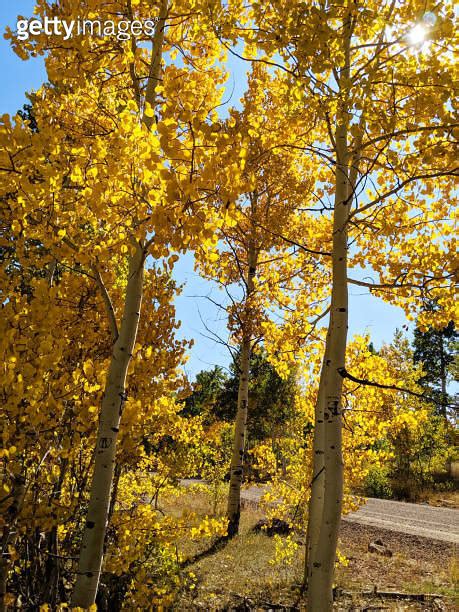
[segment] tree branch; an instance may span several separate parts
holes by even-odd
[[[111,299],[109,294],[104,283],[99,270],[96,267],[94,270],[96,283],[101,292],[102,297],[105,305],[109,321],[110,328],[113,342],[116,342],[119,334],[118,329],[115,313]]]
[[[162,0],[161,4],[159,17],[156,26],[152,43],[152,56],[145,95],[144,110],[142,119],[147,128],[151,129],[155,117],[148,117],[145,113],[147,103],[150,104],[152,110],[154,110],[156,105],[156,88],[160,78],[160,74],[164,33],[166,25],[166,20],[168,13],[168,0]]]
[[[361,379],[356,377],[351,374],[344,368],[338,368],[338,372],[342,378],[346,378],[358,384],[366,386],[370,386],[382,389],[390,390],[394,390],[409,394],[422,400],[431,403],[440,404],[442,403],[434,398],[427,396],[424,394],[418,393],[405,388],[400,387],[396,385],[388,385],[382,384],[375,382],[370,381],[366,379]]]

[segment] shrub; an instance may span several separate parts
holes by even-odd
[[[390,499],[393,495],[393,493],[390,482],[387,467],[378,466],[370,468],[364,482],[364,496],[386,499]]]

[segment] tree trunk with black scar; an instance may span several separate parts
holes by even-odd
[[[441,413],[446,420],[447,416],[448,401],[447,388],[447,374],[445,354],[445,341],[444,336],[440,333],[440,367],[441,389]]]
[[[116,446],[123,405],[126,400],[126,377],[137,335],[142,300],[146,249],[143,244],[136,243],[134,252],[129,258],[128,282],[125,291],[124,309],[118,336],[114,343],[101,410],[96,446],[94,470],[90,493],[88,512],[80,551],[77,578],[72,598],[72,607],[88,608],[95,603],[102,565],[106,530],[110,513],[111,493],[115,470]],[[159,82],[165,30],[169,7],[168,0],[162,0],[152,43],[152,51],[142,117],[142,121],[149,130],[153,124],[153,119],[145,114],[147,103],[154,109],[156,105],[156,88]],[[138,92],[138,84],[133,82],[134,93]],[[140,113],[140,98],[136,95]]]
[[[113,347],[110,365],[101,409],[95,456],[95,462],[86,523],[80,553],[77,578],[72,600],[72,606],[86,608],[94,604],[97,592],[102,564],[104,543],[111,497],[111,489],[114,475],[116,447],[123,405],[126,399],[125,388],[127,372],[136,339],[142,299],[145,253],[140,244],[129,260],[129,274],[126,289],[124,310],[118,337]]]
[[[322,367],[317,398],[315,408],[315,415],[313,445],[313,470],[311,484],[311,489],[308,510],[308,520],[306,536],[305,561],[304,570],[304,581],[303,585],[306,589],[311,576],[311,562],[314,557],[320,533],[320,526],[322,517],[324,497],[324,450],[325,446],[324,431],[324,393],[326,386],[326,369],[325,364],[327,360],[327,354],[325,354]]]
[[[237,535],[239,529],[241,502],[241,486],[243,481],[244,459],[248,411],[248,398],[251,346],[252,342],[249,321],[245,321],[245,328],[242,339],[239,368],[240,372],[237,407],[232,457],[230,471],[230,478],[227,509],[228,527],[228,538]],[[248,269],[246,285],[246,304],[248,303],[254,289],[254,278],[256,273],[257,255],[254,247],[251,243],[248,250]]]
[[[308,560],[308,609],[312,612],[330,612],[333,607],[333,583],[339,527],[341,518],[343,493],[342,418],[342,394],[343,378],[341,374],[345,367],[348,321],[347,250],[347,225],[352,194],[349,183],[349,159],[348,136],[349,114],[347,110],[350,64],[350,43],[352,32],[351,10],[349,10],[342,29],[344,56],[344,65],[340,72],[340,88],[341,98],[339,102],[338,120],[335,138],[336,169],[335,178],[335,196],[333,218],[332,275],[332,288],[330,318],[326,340],[325,355],[318,400],[323,406],[323,460],[323,492],[322,513],[318,538]],[[317,523],[312,526],[314,537],[317,537]],[[322,415],[322,407],[317,413]]]

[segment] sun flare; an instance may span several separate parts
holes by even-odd
[[[409,32],[408,37],[409,42],[414,45],[423,43],[425,41],[427,33],[427,29],[422,25],[418,24]]]

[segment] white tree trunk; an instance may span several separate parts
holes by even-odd
[[[244,459],[248,411],[248,393],[252,335],[250,331],[250,320],[246,320],[241,346],[240,361],[240,371],[237,408],[232,457],[230,471],[230,479],[227,508],[228,528],[228,538],[237,535],[239,529],[241,485],[243,481]],[[248,270],[246,284],[246,304],[249,300],[254,290],[254,278],[256,273],[257,259],[257,254],[253,244],[249,242],[248,255]]]
[[[318,454],[314,474],[318,474],[318,467],[323,472],[317,482],[324,485],[317,487],[319,495],[323,494],[323,500],[313,500],[311,505],[322,505],[322,515],[320,525],[320,534],[317,540],[317,516],[312,517],[314,521],[310,529],[310,538],[313,545],[309,560],[308,609],[312,611],[331,610],[332,604],[332,587],[338,535],[342,506],[343,484],[342,433],[342,392],[343,378],[340,372],[345,366],[348,319],[347,263],[347,236],[346,225],[348,213],[348,189],[347,166],[341,162],[337,169],[337,179],[334,220],[332,297],[329,328],[326,341],[326,358],[323,365],[324,372],[321,376],[323,383],[323,391],[319,394],[318,403],[322,404],[317,413],[323,417],[323,454]],[[346,138],[346,130],[339,127],[337,137],[337,147],[340,149]],[[344,160],[348,156],[344,147]]]
[[[324,492],[324,474],[325,466],[324,457],[325,441],[324,418],[324,393],[326,386],[325,376],[326,372],[325,364],[327,359],[326,354],[323,360],[315,409],[313,445],[313,466],[310,497],[308,508],[308,516],[305,557],[304,580],[304,587],[307,587],[311,577],[311,564],[314,557],[320,533],[320,528],[323,510]]]
[[[240,363],[240,371],[237,412],[236,416],[233,449],[230,471],[230,479],[227,510],[228,526],[228,538],[238,534],[240,515],[240,495],[243,478],[244,458],[248,409],[248,389],[251,346],[251,342],[250,338],[244,338],[241,346]]]
[[[144,268],[146,255],[144,247],[138,244],[135,252],[129,259],[129,274],[125,294],[124,310],[118,336],[114,344],[101,410],[96,448],[95,463],[87,516],[80,553],[77,578],[72,598],[72,606],[86,608],[94,604],[97,593],[103,558],[105,535],[110,513],[111,492],[115,469],[116,446],[123,406],[126,399],[126,377],[137,335],[143,291]],[[158,20],[152,42],[152,54],[142,116],[143,123],[150,130],[154,119],[145,115],[145,107],[148,102],[153,109],[156,104],[156,87],[159,81],[165,29],[168,12],[168,0],[162,0]],[[106,305],[111,327],[112,334],[118,332],[111,302],[98,271],[96,277]],[[133,83],[134,92],[139,84]]]
[[[160,81],[161,66],[166,20],[168,13],[168,0],[162,0],[161,2],[159,15],[153,39],[152,54],[148,79],[145,95],[145,106],[148,102],[154,110],[156,103],[156,88]],[[144,111],[143,116],[143,121],[147,128],[151,129],[155,118],[147,116]]]
[[[314,545],[309,559],[308,608],[311,612],[330,612],[333,606],[333,588],[334,569],[343,498],[342,413],[342,394],[343,378],[341,373],[345,367],[348,321],[347,250],[347,223],[353,194],[349,184],[349,160],[348,135],[349,115],[347,111],[350,65],[350,43],[352,32],[351,10],[349,10],[343,29],[344,66],[340,73],[340,85],[341,95],[336,133],[336,158],[335,195],[333,223],[332,274],[332,288],[330,318],[321,377],[322,388],[319,392],[318,400],[323,406],[323,501],[320,528],[317,541],[317,523],[310,527],[314,534]],[[322,413],[322,408],[317,412]]]
[[[143,248],[139,245],[129,261],[129,275],[125,293],[125,305],[118,338],[113,347],[101,410],[95,456],[94,470],[90,493],[89,505],[80,553],[77,578],[72,599],[72,606],[86,608],[94,604],[98,587],[102,563],[105,536],[111,496],[111,490],[114,472],[117,439],[123,407],[126,397],[125,387],[127,372],[137,335],[142,298],[145,255]]]

